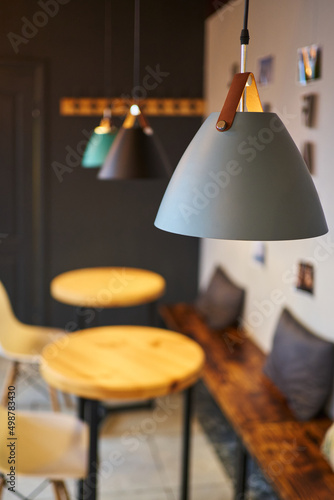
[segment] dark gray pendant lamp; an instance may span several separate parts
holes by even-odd
[[[106,158],[103,166],[98,174],[98,178],[102,180],[119,179],[128,179],[169,178],[171,174],[171,168],[166,155],[158,139],[149,125],[138,105],[132,105],[130,110],[112,145]]]
[[[170,181],[160,206],[155,222],[158,228],[174,233],[205,238],[264,241],[304,239],[322,235],[329,231],[318,195],[306,165],[290,135],[279,117],[274,113],[263,113],[253,74],[245,72],[246,58],[246,49],[249,39],[247,27],[248,9],[248,0],[246,0],[244,26],[241,35],[241,67],[242,73],[235,75],[221,113],[211,113],[195,136],[182,157]],[[245,104],[251,112],[244,112]],[[235,112],[240,101],[239,112]]]
[[[153,130],[149,125],[147,120],[139,104],[132,105],[117,136],[112,145],[101,169],[98,174],[98,179],[104,180],[125,179],[171,178],[171,168],[166,155],[160,143]],[[135,0],[135,10],[134,23],[135,27],[134,36],[134,89],[139,88],[140,84],[139,44],[140,40],[139,20],[140,8],[140,0]]]

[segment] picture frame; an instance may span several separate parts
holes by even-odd
[[[298,264],[298,272],[297,276],[296,289],[306,292],[314,296],[314,266],[308,262],[300,261]]]
[[[321,48],[316,44],[311,45],[303,47],[297,50],[298,62],[297,71],[298,69],[298,82],[303,85],[318,79],[321,77]]]
[[[257,83],[260,85],[265,86],[271,84],[273,81],[274,61],[274,57],[270,55],[267,56],[259,59],[258,62],[258,74]]]

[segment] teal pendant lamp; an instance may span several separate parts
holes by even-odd
[[[148,123],[147,119],[139,102],[136,99],[134,104],[132,104],[120,130],[107,155],[103,165],[98,174],[98,179],[103,180],[153,179],[160,178],[170,179],[171,173],[171,167],[161,144],[158,138]],[[134,23],[134,55],[133,86],[134,90],[140,88],[140,0],[135,0]]]
[[[82,167],[87,168],[97,168],[102,166],[114,140],[117,134],[118,130],[112,122],[112,111],[111,106],[105,108],[99,126],[96,127],[89,139],[84,152],[81,163]],[[106,96],[111,95],[112,72],[111,71],[112,66],[111,55],[111,18],[112,14],[111,9],[111,0],[105,0],[105,15],[104,38],[104,80],[105,94]]]
[[[111,109],[107,107],[99,126],[95,128],[87,144],[82,160],[81,165],[86,168],[92,168],[101,167],[103,164],[107,155],[116,136],[118,129],[111,123]]]
[[[246,49],[249,39],[247,27],[248,4],[246,0],[244,27],[241,34],[241,63],[242,73],[235,75],[221,113],[211,113],[200,128],[183,155],[168,185],[155,220],[156,227],[169,232],[190,236],[234,240],[268,241],[275,240],[292,240],[316,237],[325,234],[328,230],[321,204],[309,171],[298,149],[283,123],[276,114],[263,112],[256,85],[254,75],[245,72],[246,58]]]

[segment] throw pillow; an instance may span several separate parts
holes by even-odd
[[[195,307],[205,318],[210,327],[216,329],[223,329],[228,327],[237,325],[242,313],[245,291],[233,283],[222,269],[217,266],[206,291],[201,293],[195,302]]]
[[[318,337],[312,333],[293,317],[288,310],[284,309],[279,320],[275,333],[272,350],[264,367],[264,372],[282,392],[295,415],[300,420],[308,420],[315,416],[323,409],[332,387],[334,352],[334,344]]]

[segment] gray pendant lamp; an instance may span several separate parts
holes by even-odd
[[[166,231],[179,234],[204,238],[263,241],[304,239],[322,235],[329,231],[318,195],[306,165],[287,129],[276,114],[263,112],[253,73],[245,73],[246,49],[249,39],[247,27],[248,4],[246,0],[244,28],[241,35],[242,52],[241,68],[245,72],[235,75],[221,113],[211,113],[200,128],[183,155],[170,181],[160,206],[155,222],[157,227]],[[249,112],[244,112],[245,104]],[[240,112],[236,112],[239,103]]]
[[[102,167],[98,174],[98,179],[102,180],[127,179],[139,179],[162,178],[169,179],[171,175],[172,170],[166,155],[160,142],[153,130],[149,125],[138,102],[131,106],[122,126],[119,131],[110,149]],[[140,0],[135,0],[134,28],[134,83],[133,88],[136,89],[140,88],[140,65],[139,61],[140,45],[139,47],[140,39],[139,19],[140,11]]]

